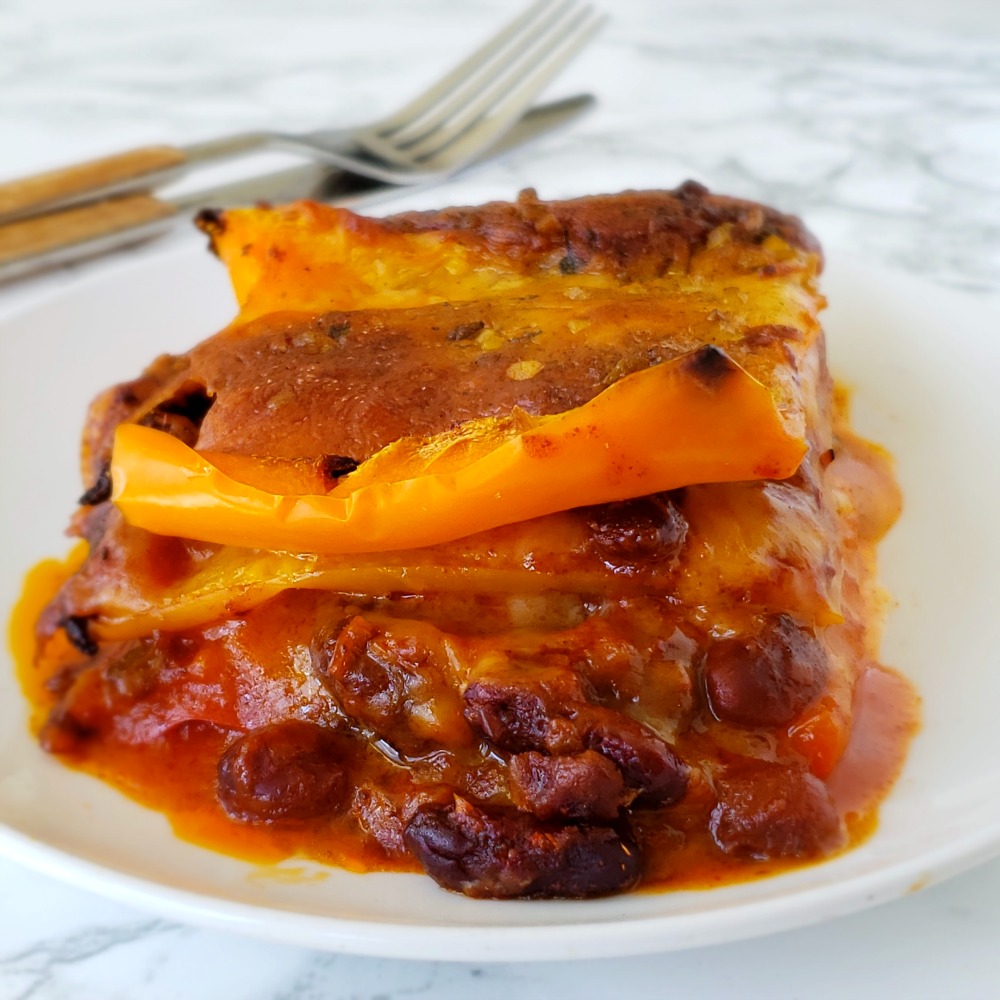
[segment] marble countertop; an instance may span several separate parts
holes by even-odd
[[[691,176],[720,191],[758,199],[801,214],[827,245],[967,293],[994,307],[1000,303],[1000,6],[993,1],[851,0],[832,5],[791,0],[607,0],[611,19],[599,39],[552,87],[553,95],[593,89],[601,105],[572,128],[455,181],[443,190],[410,194],[394,208],[503,198],[530,184],[546,198],[627,187],[671,186]],[[831,997],[992,998],[1000,994],[1000,860],[889,905],[824,925],[748,942],[638,959],[528,965],[406,962],[338,956],[177,925],[64,885],[0,859],[0,999],[238,997],[250,1000],[427,996],[435,998],[568,995],[595,997],[617,994],[786,999]],[[305,129],[372,117],[453,62],[470,39],[491,32],[516,5],[499,0],[152,0],[8,0],[0,5],[0,180],[150,141],[187,142],[251,128]],[[101,260],[0,287],[0,311],[87,279],[110,264]],[[198,238],[182,231],[131,253],[151,256]]]

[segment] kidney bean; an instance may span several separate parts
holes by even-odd
[[[716,783],[719,799],[710,816],[709,829],[718,847],[726,853],[763,859],[782,857],[810,857],[822,855],[839,846],[843,837],[839,818],[825,785],[807,771],[767,762],[758,762],[735,771]]]
[[[664,806],[675,804],[685,796],[688,783],[688,769],[664,740],[649,727],[626,715],[608,709],[590,708],[580,717],[584,727],[584,742],[587,747],[598,752],[616,765],[621,772],[627,786],[639,792],[637,804]]]
[[[623,570],[640,562],[651,560],[669,563],[676,559],[682,549],[688,530],[688,523],[676,506],[666,498],[646,497],[627,501],[597,506],[587,509],[587,522],[590,529],[590,546],[610,568]]]
[[[617,766],[627,787],[639,793],[639,802],[648,805],[671,805],[682,799],[687,789],[688,769],[660,736],[647,726],[622,713],[593,705],[584,700],[583,689],[572,686],[563,676],[576,677],[572,672],[550,670],[531,673],[526,670],[515,679],[505,678],[501,681],[485,678],[470,684],[465,693],[465,717],[469,724],[503,750],[515,752],[541,751],[551,754],[574,754],[587,749],[595,751]]]
[[[513,756],[509,763],[511,798],[515,805],[543,820],[557,818],[614,820],[626,799],[625,786],[621,773],[616,766],[600,754],[590,750],[577,754],[551,757],[532,751]]]
[[[451,804],[429,804],[418,809],[405,826],[404,838],[407,846],[426,871],[441,887],[478,898],[585,898],[623,891],[635,885],[641,873],[637,846],[630,837],[609,826],[560,825],[541,821],[522,813],[490,812],[457,796]]]
[[[810,630],[800,627],[786,614],[766,619],[757,635],[730,638],[717,641],[710,646],[703,666],[705,686],[711,711],[719,720],[749,727],[774,727],[788,724],[817,697],[825,685],[828,669],[825,650]]]
[[[310,819],[334,813],[343,807],[347,784],[343,765],[344,747],[337,735],[322,727],[295,719],[252,730],[235,741],[219,761],[217,789],[218,799],[231,817],[250,822]]]
[[[436,655],[416,638],[405,633],[399,635],[377,628],[359,616],[352,619],[333,641],[328,641],[312,651],[314,668],[335,696],[346,714],[370,727],[381,737],[399,748],[415,748],[418,742],[430,740],[444,745],[462,746],[470,742],[470,735],[462,714],[462,703],[458,694],[447,680]]]
[[[585,701],[584,689],[579,677],[570,670],[534,670],[526,666],[507,675],[482,677],[469,684],[463,694],[465,719],[472,728],[488,738],[499,748],[514,752],[541,750],[552,752],[570,752],[583,749],[574,724],[569,718]]]
[[[362,828],[389,854],[398,855],[406,853],[403,838],[403,821],[397,803],[382,790],[372,786],[362,786],[355,791],[351,805],[352,810]]]
[[[368,654],[368,645],[378,631],[360,616],[352,619],[339,633],[334,641],[326,646],[314,660],[318,660],[318,672],[337,698],[346,713],[367,723],[380,732],[397,719],[404,709],[405,686],[403,674],[391,664],[377,661]]]

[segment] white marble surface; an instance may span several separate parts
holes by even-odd
[[[572,129],[434,192],[412,196],[399,205],[429,205],[507,196],[528,184],[550,197],[633,186],[670,186],[691,175],[716,189],[760,199],[802,214],[828,245],[1000,304],[1000,3],[871,0],[824,4],[783,0],[604,0],[612,18],[600,39],[557,83],[554,94],[592,88],[602,99],[598,110]],[[0,998],[316,998],[432,996],[436,998],[569,995],[770,998],[983,998],[1000,997],[1000,862],[868,913],[763,940],[635,960],[487,966],[386,961],[329,955],[170,924],[0,861]],[[499,0],[105,0],[1,0],[0,5],[0,179],[143,142],[183,142],[254,127],[308,128],[372,115],[444,68],[473,36],[491,31],[513,6]],[[87,278],[113,262],[97,262],[0,289],[0,310]],[[167,239],[167,246],[198,238],[184,231]],[[163,242],[133,252],[160,254]]]

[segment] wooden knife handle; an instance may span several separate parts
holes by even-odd
[[[178,210],[174,205],[143,194],[122,196],[15,221],[0,226],[0,265],[115,233],[174,215]]]
[[[97,195],[110,185],[134,180],[178,167],[186,162],[185,153],[180,149],[165,145],[145,147],[0,184],[0,218],[38,211],[62,201],[92,193]]]

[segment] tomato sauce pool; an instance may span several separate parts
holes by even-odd
[[[66,764],[96,776],[136,801],[167,816],[178,838],[263,866],[261,876],[283,877],[273,865],[288,858],[303,857],[355,871],[416,871],[420,868],[407,854],[391,854],[359,832],[356,822],[346,813],[320,824],[235,822],[220,806],[217,794],[217,764],[228,742],[225,732],[213,726],[184,725],[171,739],[159,739],[143,745],[103,741],[89,746],[86,753],[60,754]],[[848,833],[841,850],[851,849],[872,834],[877,827],[877,809],[902,767],[910,741],[918,728],[919,701],[910,682],[896,673],[872,662],[860,674],[853,694],[853,726],[844,752],[825,780]],[[703,889],[770,876],[802,865],[802,859],[758,859],[721,853],[704,828],[706,788],[697,782],[685,802],[665,815],[652,811],[637,818],[638,833],[645,847],[644,890]],[[11,642],[18,678],[33,709],[31,727],[38,734],[53,704],[53,694],[34,666],[33,631],[37,616],[79,561],[79,553],[64,562],[46,560],[27,575],[22,596],[11,620]],[[66,658],[74,655],[67,643]]]

